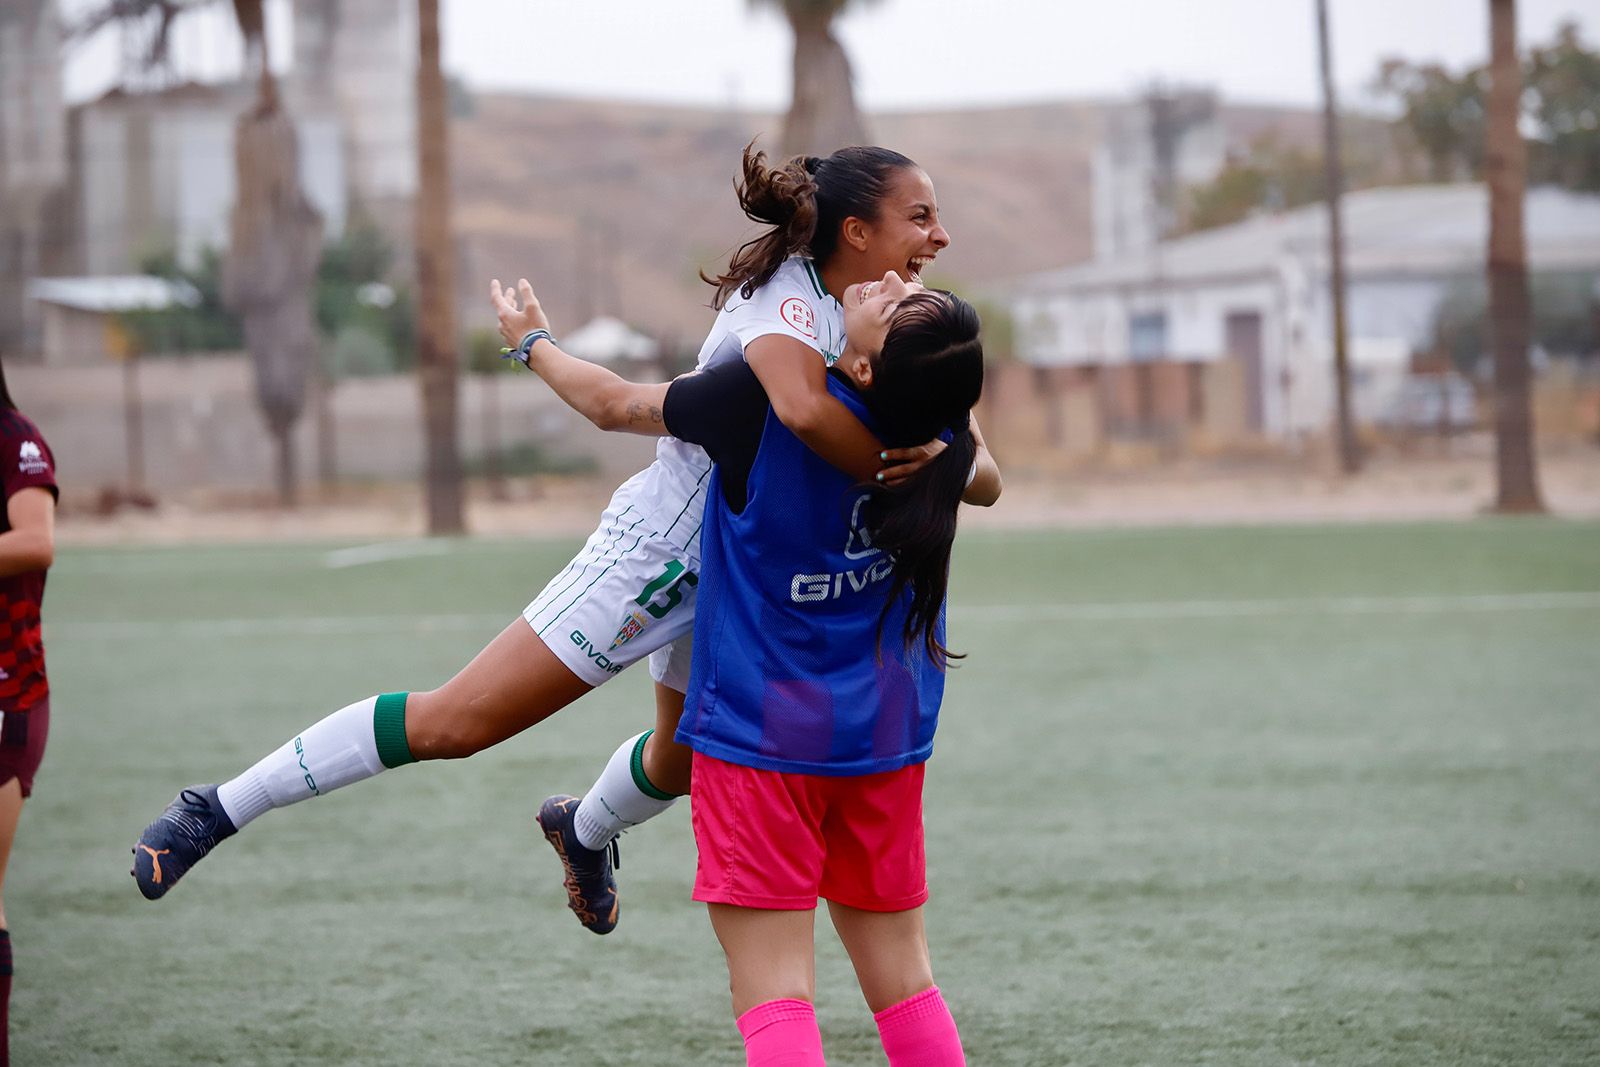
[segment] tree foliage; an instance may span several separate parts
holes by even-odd
[[[1401,150],[1397,156],[1372,144],[1370,137],[1346,136],[1343,161],[1347,189],[1406,181],[1452,182],[1484,179],[1486,114],[1489,74],[1486,64],[1455,71],[1442,65],[1389,58],[1381,63],[1372,89],[1400,107],[1392,128]],[[1586,47],[1575,24],[1560,26],[1552,43],[1529,50],[1522,65],[1525,89],[1522,99],[1525,128],[1528,132],[1529,180],[1534,184],[1556,184],[1573,190],[1600,191],[1600,53]],[[1325,179],[1320,151],[1286,144],[1268,134],[1231,158],[1213,180],[1189,188],[1185,230],[1194,231],[1235,223],[1257,212],[1294,208],[1322,199]]]
[[[416,330],[414,300],[409,286],[392,279],[393,249],[381,231],[369,222],[353,220],[343,234],[323,247],[313,298],[315,318],[329,377],[376,375],[408,371],[415,366]],[[202,251],[198,265],[186,268],[171,249],[151,254],[140,261],[140,272],[190,286],[200,297],[192,306],[177,305],[161,310],[129,313],[121,317],[145,356],[234,352],[244,347],[241,319],[224,305],[221,296],[222,252],[209,248]]]
[[[202,251],[198,265],[190,269],[181,265],[175,252],[167,250],[150,254],[141,259],[139,267],[141,273],[189,286],[200,298],[193,305],[175,304],[165,309],[130,312],[120,316],[121,324],[135,338],[141,355],[155,357],[178,353],[236,351],[244,345],[239,319],[224,306],[221,295],[221,252],[208,248]]]
[[[1187,231],[1201,230],[1235,223],[1260,210],[1284,210],[1320,200],[1324,196],[1325,176],[1320,154],[1309,149],[1283,144],[1270,134],[1255,141],[1244,154],[1230,158],[1214,179],[1188,190],[1189,203],[1185,218]]]
[[[1553,358],[1584,358],[1600,351],[1600,273],[1589,271],[1549,271],[1530,275],[1531,315],[1531,343]],[[1488,289],[1485,277],[1478,275],[1459,278],[1450,285],[1436,311],[1432,329],[1434,351],[1448,356],[1455,367],[1468,375],[1482,375],[1488,360]]]
[[[1560,28],[1554,45],[1531,50],[1524,75],[1530,99],[1524,101],[1539,131],[1532,146],[1535,176],[1572,189],[1600,191],[1600,53],[1583,47],[1576,25],[1568,23]]]
[[[408,371],[415,366],[416,350],[415,303],[409,287],[393,278],[393,248],[380,229],[371,223],[357,218],[348,226],[344,234],[324,247],[316,284],[315,301],[318,329],[325,339],[337,342],[327,349],[325,361],[330,378]]]
[[[1574,190],[1600,191],[1600,54],[1584,45],[1576,23],[1565,23],[1550,44],[1529,49],[1522,62],[1524,90],[1521,98],[1523,129],[1528,132],[1529,179],[1532,184],[1556,184]],[[1489,81],[1487,64],[1454,71],[1435,63],[1418,64],[1392,57],[1383,62],[1373,86],[1380,96],[1391,98],[1401,108],[1396,130],[1425,158],[1428,181],[1480,180],[1484,175],[1486,110]]]

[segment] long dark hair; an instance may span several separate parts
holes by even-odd
[[[950,294],[929,291],[908,296],[895,311],[881,354],[874,363],[872,386],[863,397],[876,422],[882,442],[890,448],[918,446],[950,431],[948,447],[906,482],[896,487],[873,486],[862,517],[873,544],[893,559],[892,582],[884,612],[880,616],[880,630],[890,607],[908,587],[912,596],[902,636],[907,647],[919,638],[933,663],[940,669],[962,656],[951,652],[938,640],[938,623],[947,588],[951,548],[956,531],[958,506],[977,450],[970,426],[970,412],[982,393],[983,361],[979,316],[969,303]]]
[[[17,406],[11,396],[5,379],[3,358],[0,358],[0,410],[16,410]]]
[[[827,157],[797,156],[779,165],[768,167],[766,153],[755,150],[753,141],[743,151],[741,177],[734,183],[741,207],[749,218],[771,228],[738,248],[725,273],[711,278],[701,271],[701,279],[717,289],[710,306],[719,311],[735,290],[747,299],[770,279],[788,256],[804,252],[820,264],[829,261],[837,246],[843,220],[852,216],[875,222],[893,176],[899,170],[917,165],[908,157],[886,148],[867,146],[845,147]]]

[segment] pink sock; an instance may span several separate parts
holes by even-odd
[[[966,1062],[954,1019],[936,986],[873,1015],[890,1067],[964,1067]]]
[[[748,1067],[825,1067],[820,1034],[813,1003],[793,998],[763,1002],[737,1018],[737,1026],[745,1042]]]

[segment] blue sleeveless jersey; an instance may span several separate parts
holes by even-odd
[[[714,467],[702,535],[703,558],[689,690],[676,738],[696,751],[729,762],[783,772],[844,776],[883,772],[926,760],[930,754],[945,680],[917,638],[908,649],[902,637],[910,593],[899,596],[885,618],[880,646],[878,621],[891,585],[891,562],[857,527],[867,494],[847,475],[820,459],[768,409],[743,512],[732,514],[721,491],[722,466]],[[830,374],[827,388],[870,428],[871,422],[855,391]],[[937,635],[944,640],[943,608]]]

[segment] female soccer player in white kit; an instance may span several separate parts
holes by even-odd
[[[777,421],[750,366],[742,360],[717,362],[667,384],[633,385],[542,340],[531,347],[529,365],[596,424],[676,436],[703,446],[715,464],[709,483],[694,661],[679,738],[694,746],[693,817],[698,856],[694,898],[705,902],[727,958],[734,1011],[750,1065],[795,1067],[825,1063],[815,1015],[814,921],[819,898],[825,899],[879,1029],[891,1067],[956,1067],[965,1061],[955,1022],[934,980],[921,908],[928,895],[922,814],[923,764],[931,755],[943,691],[945,595],[959,503],[976,449],[969,412],[982,391],[983,359],[977,314],[959,298],[905,286],[893,273],[844,293],[849,343],[828,384],[888,441],[917,442],[937,432],[950,446],[895,488],[870,491],[824,462]]]
[[[232,780],[184,789],[135,844],[133,875],[146,898],[158,899],[217,844],[266,811],[311,798],[411,761],[466,757],[535,725],[634,662],[690,632],[707,461],[699,450],[668,439],[651,467],[621,486],[586,546],[510,626],[438,690],[370,696],[321,719]],[[827,365],[843,348],[842,316],[835,293],[893,270],[916,275],[948,244],[928,177],[906,157],[882,148],[852,148],[770,169],[761,154],[746,152],[740,198],[747,215],[772,227],[738,252],[726,273],[715,280],[719,315],[701,355],[702,364],[740,351],[761,380],[779,419],[820,456],[862,481],[900,475],[937,452],[937,446],[888,452],[825,387]],[[569,848],[569,903],[588,927],[606,933],[618,914],[606,847],[618,830],[659,811],[687,789],[689,758],[667,731],[625,744],[627,780],[595,796],[603,816],[577,821],[577,803],[551,805],[540,821]],[[687,682],[687,656],[653,656],[659,721],[677,722]],[[981,446],[969,498],[986,503],[999,493],[999,472]],[[615,756],[600,781],[617,779]]]

